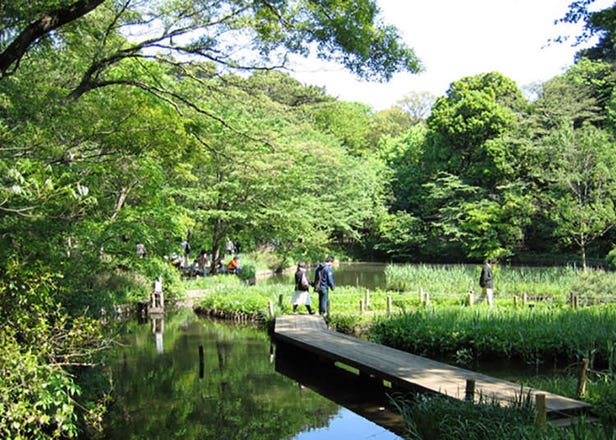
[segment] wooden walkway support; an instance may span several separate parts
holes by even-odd
[[[366,375],[386,381],[399,388],[409,390],[436,393],[462,400],[471,398],[475,400],[496,401],[506,405],[529,396],[534,403],[537,394],[544,395],[547,414],[552,417],[575,415],[590,409],[590,405],[584,402],[531,388],[433,360],[329,330],[323,318],[317,315],[285,315],[275,319],[274,338],[281,342],[287,343],[316,354],[318,357],[345,364],[359,370],[360,375]],[[470,397],[466,382],[474,384],[474,389]]]

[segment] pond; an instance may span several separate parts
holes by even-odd
[[[373,439],[379,440],[400,439],[401,419],[387,409],[387,398],[381,393],[363,392],[348,379],[341,379],[336,372],[308,366],[303,360],[277,353],[265,329],[239,327],[199,318],[188,308],[142,325],[132,322],[127,325],[124,340],[125,346],[117,351],[113,367],[114,383],[114,402],[105,420],[105,439],[264,439],[278,440]],[[381,426],[368,418],[388,427]]]
[[[341,286],[350,286],[361,287],[373,290],[377,288],[385,289],[386,284],[385,271],[386,263],[356,262],[343,262],[333,268],[335,284]],[[277,283],[293,285],[293,279],[294,273],[288,274],[278,274],[263,280],[259,280],[259,283]],[[311,279],[314,278],[314,267],[307,269]]]

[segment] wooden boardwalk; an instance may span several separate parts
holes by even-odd
[[[414,391],[418,390],[441,394],[461,400],[465,398],[467,378],[475,381],[475,402],[482,398],[486,401],[497,401],[503,404],[508,404],[528,395],[534,400],[534,394],[544,394],[546,398],[547,414],[551,417],[574,415],[589,409],[590,405],[584,402],[522,386],[518,384],[432,360],[426,358],[329,330],[322,317],[315,315],[287,315],[276,318],[274,333],[276,339],[314,353],[320,357],[348,365],[360,371],[360,374],[366,374],[389,382],[396,387]]]

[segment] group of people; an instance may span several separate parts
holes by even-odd
[[[298,314],[298,307],[304,304],[309,314],[315,314],[312,305],[310,294],[311,286],[318,295],[318,314],[323,315],[328,314],[329,291],[335,288],[332,266],[334,259],[332,256],[328,256],[323,263],[318,264],[312,281],[307,272],[307,266],[305,262],[299,262],[295,274],[295,287],[291,299],[294,314]],[[479,283],[482,290],[481,294],[475,303],[479,303],[486,300],[490,307],[494,307],[494,287],[493,266],[496,262],[495,258],[490,258],[482,267]]]
[[[190,255],[191,249],[189,241],[185,240],[180,243],[182,250],[182,254],[174,252],[171,255],[171,264],[181,270],[191,275],[198,276],[206,276],[211,273],[218,274],[237,274],[241,271],[241,267],[239,255],[235,254],[227,263],[224,263],[222,258],[218,258],[212,267],[213,257],[202,249],[194,260],[190,263]],[[233,243],[227,237],[227,244],[226,253],[230,250],[233,254],[240,248],[239,241]],[[231,242],[231,247],[228,246]]]
[[[328,295],[330,290],[334,290],[335,286],[332,266],[334,261],[333,256],[328,256],[323,263],[320,263],[315,270],[314,279],[311,281],[307,273],[307,267],[305,262],[299,262],[297,268],[295,275],[295,288],[291,298],[291,302],[293,307],[293,313],[296,314],[299,306],[304,305],[310,314],[314,314],[311,301],[310,292],[311,286],[318,295],[318,313],[325,316],[328,312]]]

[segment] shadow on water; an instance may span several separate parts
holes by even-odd
[[[309,388],[322,396],[396,434],[402,436],[405,432],[404,420],[399,414],[392,410],[388,395],[391,390],[376,381],[364,380],[358,375],[312,356],[303,351],[291,346],[279,343],[276,349],[275,365],[276,371],[294,380],[302,386]],[[399,438],[396,436],[388,436],[387,438]]]
[[[293,440],[360,439],[394,440],[401,437],[379,425],[388,426],[383,392],[376,396],[354,393],[357,386],[353,379],[337,376],[338,372],[309,365],[304,359],[273,352],[269,336],[264,329],[237,326],[198,318],[189,308],[173,314],[167,314],[164,320],[148,321],[140,325],[136,322],[128,323],[122,344],[113,355],[112,366],[114,388],[112,405],[104,421],[104,439],[216,439]],[[346,380],[351,387],[341,386]]]

